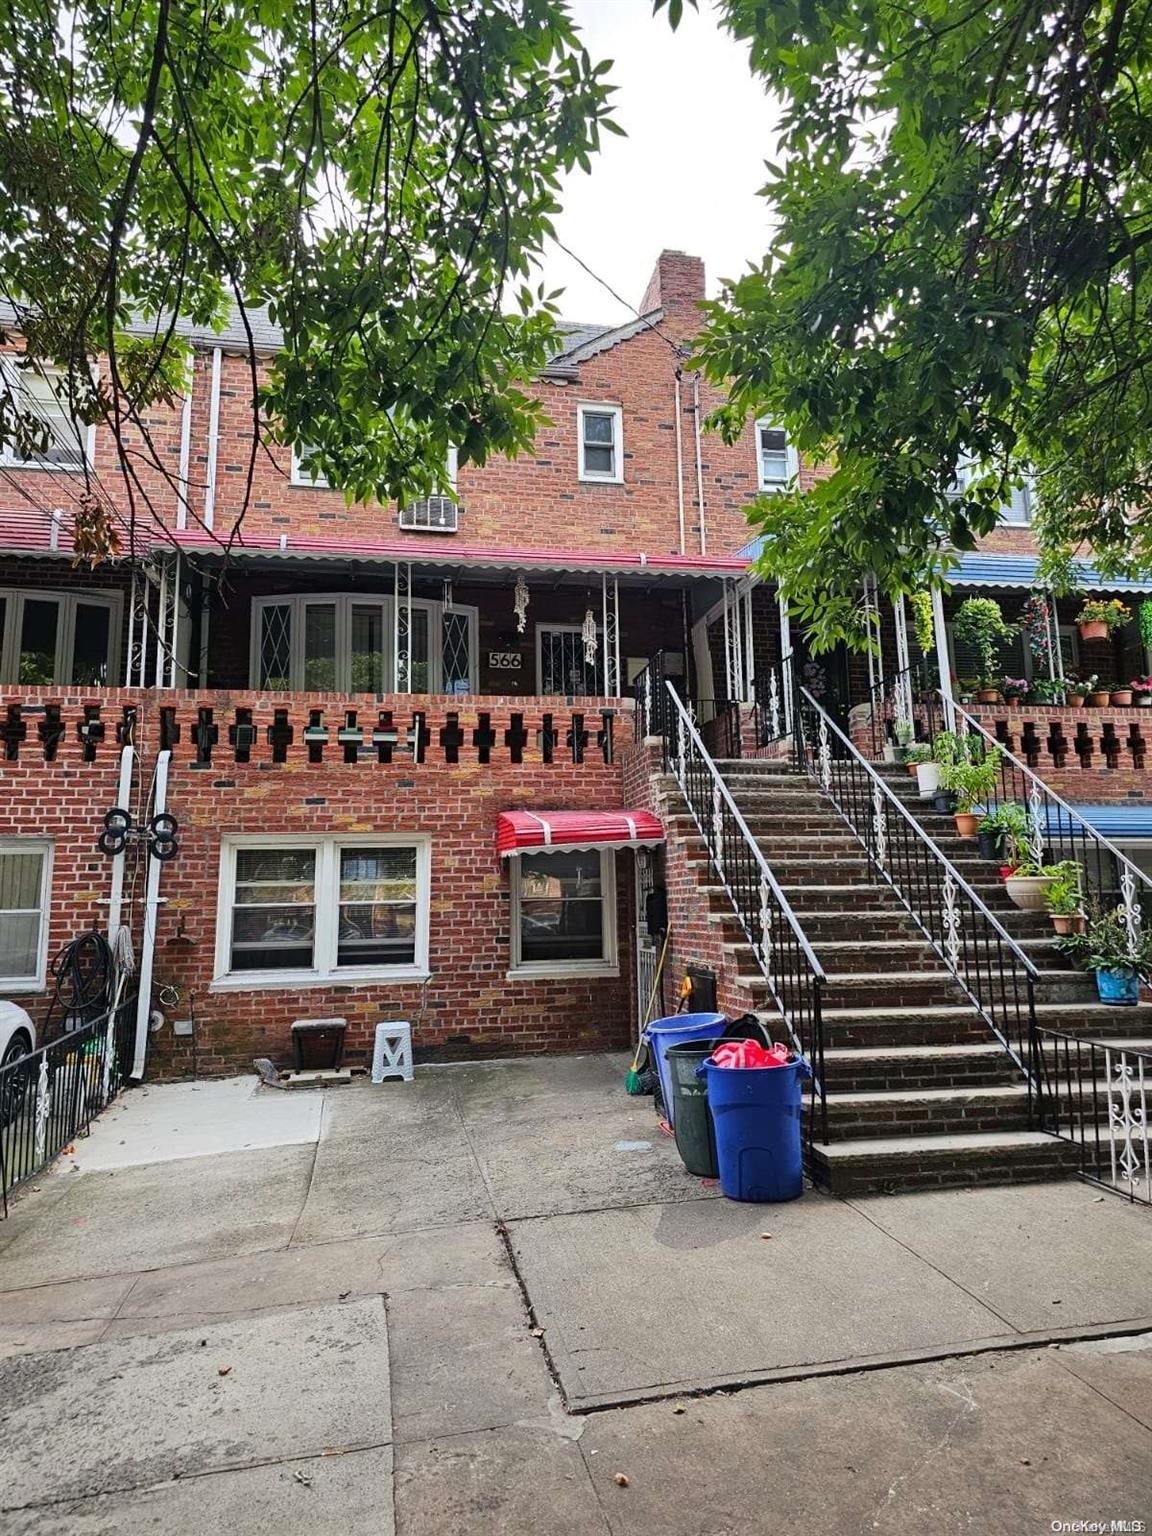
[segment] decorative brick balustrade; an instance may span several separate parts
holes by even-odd
[[[1045,778],[1050,771],[1060,773],[1106,769],[1136,776],[1135,788],[1144,788],[1148,752],[1152,744],[1152,708],[1046,706],[1014,703],[998,705],[968,705],[968,711],[1014,754]]]

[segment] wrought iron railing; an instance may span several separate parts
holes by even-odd
[[[118,1093],[131,1068],[136,1006],[135,995],[122,1000],[116,1008],[0,1068],[0,1201],[6,1217],[9,1192],[37,1174],[79,1135],[86,1133],[92,1121]]]
[[[810,1142],[818,1129],[822,1140],[827,1136],[823,1054],[822,993],[826,976],[802,927],[705,745],[686,706],[666,679],[665,685],[672,728],[663,733],[664,768],[674,775],[707,848],[711,865],[728,896],[772,999],[780,1013],[794,1048],[807,1059],[812,1069],[812,1113],[809,1120]]]
[[[1043,1083],[1041,1127],[1077,1147],[1081,1176],[1143,1204],[1152,1204],[1152,1146],[1150,1142],[1149,1111],[1152,1106],[1152,1051],[1123,1042],[1086,1039],[1041,1027],[1037,1032],[1037,1069]]]
[[[1026,1077],[1031,1098],[1036,1088],[1032,1070],[1032,1042],[1036,1025],[1035,1000],[1036,966],[879,774],[807,690],[797,688],[795,748],[798,765],[819,784],[866,853],[875,871],[891,888]]]
[[[688,705],[697,726],[717,757],[731,759],[744,757],[755,739],[751,709],[737,701],[696,696]],[[675,715],[669,704],[668,685],[680,696],[666,669],[665,652],[655,654],[634,680],[632,686],[635,705],[633,716],[635,738],[642,741],[646,736],[667,737],[675,728]]]
[[[869,691],[870,710],[867,725],[870,736],[872,757],[880,759],[886,746],[897,746],[903,743],[929,741],[937,731],[945,728],[942,700],[935,686],[935,667],[921,660],[872,684]]]
[[[758,746],[765,747],[791,736],[794,704],[794,679],[793,656],[790,652],[778,661],[758,668],[754,684],[754,738]]]

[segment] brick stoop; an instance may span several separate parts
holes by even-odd
[[[818,1126],[811,1167],[816,1180],[840,1194],[1056,1178],[1072,1174],[1079,1160],[1075,1147],[1033,1128],[1027,1080],[888,884],[875,875],[862,847],[819,788],[787,762],[771,759],[717,764],[827,974],[823,1003],[827,1132]],[[1117,1011],[1099,1006],[1091,978],[1071,969],[1055,945],[1047,919],[1013,909],[997,873],[957,837],[951,817],[924,815],[925,828],[1042,972],[1037,989],[1037,1020],[1050,1027],[1101,1039],[1152,1035],[1152,1006]],[[710,868],[706,848],[672,779],[660,780],[669,834],[693,866],[730,991],[747,998],[777,1038],[785,1030],[726,892]],[[913,781],[899,769],[884,775],[913,815],[920,817]]]

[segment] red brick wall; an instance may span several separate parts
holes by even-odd
[[[535,700],[462,700],[457,714],[467,736],[458,763],[448,763],[439,736],[450,700],[428,700],[431,737],[423,764],[399,748],[390,764],[380,763],[371,746],[350,764],[334,739],[347,699],[212,695],[219,736],[210,764],[200,766],[192,731],[205,695],[100,693],[107,734],[92,763],[84,763],[74,729],[87,698],[47,693],[19,698],[28,733],[15,758],[0,763],[5,792],[0,829],[7,835],[35,833],[55,839],[51,950],[93,925],[104,927],[111,865],[94,848],[103,813],[115,803],[119,757],[114,728],[126,701],[138,706],[142,782],[148,785],[159,744],[160,708],[173,709],[180,736],[172,754],[168,801],[180,824],[180,853],[162,872],[155,966],[155,985],[175,988],[179,999],[151,1041],[150,1074],[180,1075],[191,1069],[192,1041],[172,1035],[171,1021],[195,1016],[197,1068],[205,1073],[245,1069],[257,1054],[288,1063],[293,1019],[337,1016],[348,1018],[348,1059],[362,1063],[370,1052],[373,1023],[383,1018],[410,1018],[418,1056],[622,1047],[630,1039],[634,965],[631,854],[616,855],[619,978],[509,979],[510,913],[507,863],[495,855],[495,822],[499,810],[616,808],[624,802],[621,762],[605,763],[594,738],[602,719],[592,708],[585,711],[592,739],[580,764],[561,738],[554,763],[545,763],[538,736],[545,712]],[[430,981],[212,991],[220,851],[224,836],[275,831],[326,834],[376,831],[427,835],[432,838]],[[55,761],[46,763],[29,705],[59,703],[68,730]],[[265,734],[275,709],[286,706],[297,730],[284,763],[273,763]],[[333,729],[320,763],[310,762],[300,727],[319,704]],[[249,710],[258,732],[250,763],[238,762],[228,732],[238,710]],[[470,740],[482,707],[501,737],[484,766]],[[513,710],[522,712],[529,739],[517,764],[501,740]],[[132,926],[139,947],[143,878],[135,881]],[[388,699],[403,727],[418,700]],[[619,750],[631,745],[631,721],[616,720]],[[554,718],[562,736],[571,726],[571,713]]]

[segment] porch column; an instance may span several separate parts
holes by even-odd
[[[939,681],[939,690],[942,698],[945,721],[948,731],[954,731],[956,726],[955,706],[951,683],[949,654],[942,591],[937,585],[932,587],[932,601],[935,647]]]
[[[618,578],[614,578],[610,594],[606,572],[602,576],[602,620],[601,629],[602,669],[606,696],[619,697],[621,693],[620,678],[620,659]]]
[[[895,628],[897,680],[896,703],[899,718],[909,723],[913,719],[911,667],[908,643],[905,598],[901,592],[893,606]]]
[[[750,579],[745,588],[744,599],[746,682],[746,698],[750,701],[755,698],[755,656],[752,595],[753,585]]]
[[[725,662],[725,699],[730,700],[734,695],[734,686],[732,662],[732,642],[730,628],[729,605],[729,583],[725,577],[722,582],[723,646]]]
[[[394,691],[401,693],[411,693],[411,565],[407,562],[396,562],[394,569]]]
[[[790,618],[787,600],[778,588],[778,620],[781,666],[781,679],[784,708],[785,731],[790,734],[792,727],[793,693],[789,672],[794,670],[790,629]]]

